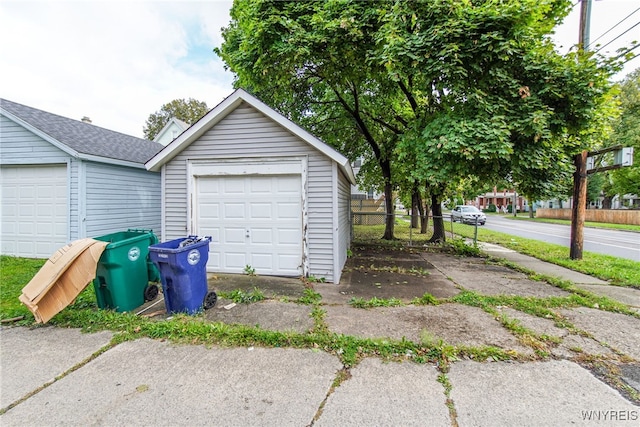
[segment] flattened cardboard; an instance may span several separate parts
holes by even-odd
[[[27,285],[23,289],[19,299],[34,315],[36,322],[45,323],[75,300],[75,299],[87,286],[95,278],[97,265],[101,255],[109,243],[87,238],[75,241],[56,251]]]

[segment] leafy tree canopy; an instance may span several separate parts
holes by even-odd
[[[618,98],[621,108],[621,115],[614,125],[614,130],[609,142],[610,146],[621,145],[625,147],[633,147],[634,151],[634,156],[633,165],[629,167],[625,167],[611,172],[611,188],[608,192],[621,195],[628,194],[633,194],[640,195],[640,67],[626,77],[620,84],[620,90]]]
[[[362,156],[376,162],[375,167],[364,167],[360,170],[380,174],[378,179],[384,189],[388,207],[392,207],[392,190],[401,185],[427,185],[434,210],[449,189],[470,178],[485,182],[509,175],[528,197],[571,171],[571,156],[589,145],[600,134],[592,119],[605,104],[612,67],[585,53],[557,54],[547,34],[567,15],[572,3],[568,0],[511,0],[503,3],[490,0],[362,1],[332,0],[317,2],[236,0],[231,12],[232,22],[223,30],[224,44],[216,51],[237,76],[235,85],[249,90],[288,117],[298,122],[352,158]],[[393,217],[383,237],[393,238]]]
[[[190,125],[194,123],[208,112],[207,103],[190,98],[188,99],[176,99],[164,105],[157,111],[149,116],[143,129],[144,138],[151,140],[160,132],[170,119],[174,117]]]

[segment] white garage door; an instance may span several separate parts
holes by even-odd
[[[67,170],[66,165],[45,165],[47,166],[2,167],[0,171],[1,175],[1,216],[0,235],[3,254],[28,257],[48,258],[58,249],[67,243],[68,227],[68,207]]]
[[[198,235],[212,235],[208,265],[208,270],[232,273],[243,273],[247,266],[255,270],[255,274],[297,276],[302,274],[302,220],[301,175],[246,175],[244,176],[200,177],[196,178],[196,191],[195,227]]]

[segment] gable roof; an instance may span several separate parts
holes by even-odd
[[[81,159],[138,167],[154,156],[163,146],[157,143],[106,129],[87,123],[54,114],[0,98],[0,113],[15,122],[72,156]]]
[[[154,142],[157,142],[163,137],[164,133],[168,131],[172,125],[174,125],[179,128],[181,132],[188,128],[189,128],[189,124],[175,117],[171,117],[164,126],[153,139]]]
[[[316,137],[242,89],[237,89],[198,121],[180,135],[148,161],[145,165],[148,170],[159,171],[161,167],[177,155],[184,149],[239,106],[243,101],[248,104],[330,158],[338,164],[353,185],[355,185],[355,177],[348,159],[337,151]]]

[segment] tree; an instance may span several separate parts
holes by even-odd
[[[414,194],[422,184],[435,218],[432,241],[445,240],[441,203],[450,188],[470,177],[488,181],[511,175],[515,183],[533,191],[561,174],[552,165],[557,161],[570,164],[570,156],[590,141],[576,136],[592,130],[589,119],[600,106],[608,87],[609,70],[587,54],[562,56],[555,52],[547,35],[568,12],[572,1],[562,0],[461,1],[457,0],[405,1],[348,1],[300,2],[236,0],[231,12],[232,21],[223,32],[224,42],[216,51],[237,76],[235,84],[254,93],[289,118],[298,122],[353,159],[363,155],[377,164],[363,170],[379,172],[389,214],[383,238],[393,239],[393,192],[399,184],[411,186],[405,190]]]
[[[615,195],[633,194],[640,195],[640,74],[640,67],[627,76],[619,85],[620,89],[618,97],[621,108],[621,115],[614,125],[614,130],[609,141],[609,146],[620,145],[627,147],[633,147],[634,151],[633,165],[629,167],[625,167],[611,172],[611,188],[608,190],[610,194]]]
[[[143,129],[144,138],[151,140],[160,132],[170,119],[174,117],[190,125],[197,121],[208,112],[207,103],[190,98],[188,99],[176,99],[164,105],[157,111],[149,116]]]

